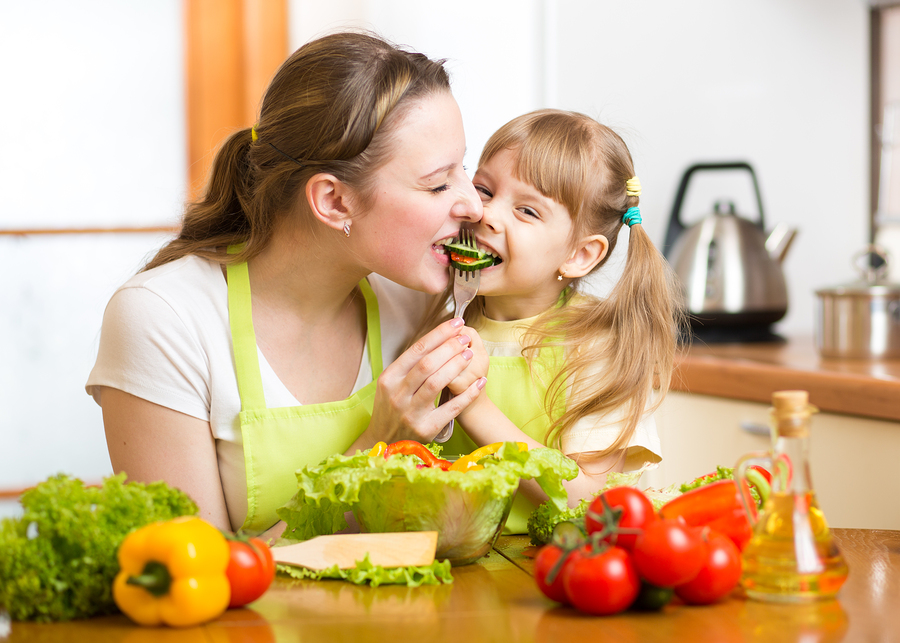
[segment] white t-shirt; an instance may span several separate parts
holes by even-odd
[[[567,455],[604,450],[614,443],[623,427],[625,419],[621,408],[613,408],[601,414],[593,414],[582,418],[560,436],[560,450]],[[524,333],[539,317],[503,322],[483,318],[477,322],[476,328],[488,354],[492,356],[521,356]],[[661,460],[661,447],[653,414],[645,414],[639,422],[626,449],[624,471],[633,471],[658,464]]]
[[[219,470],[232,527],[236,529],[242,525],[247,512],[247,493],[239,415],[241,408],[234,366],[227,300],[227,284],[220,264],[191,255],[134,276],[115,292],[104,313],[97,360],[86,384],[86,391],[101,405],[101,387],[111,387],[210,423],[216,446]],[[380,317],[383,361],[386,367],[398,357],[420,320],[428,295],[409,290],[377,275],[370,275],[369,281],[378,299]],[[277,377],[262,353],[258,352],[263,389],[269,409],[301,405]],[[367,349],[363,353],[354,392],[373,381]]]

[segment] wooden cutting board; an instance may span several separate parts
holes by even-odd
[[[279,563],[298,566],[315,570],[323,570],[336,565],[341,569],[351,568],[368,553],[371,564],[387,567],[422,566],[434,563],[438,531],[415,532],[342,534],[321,536],[296,544],[272,548],[273,558]]]

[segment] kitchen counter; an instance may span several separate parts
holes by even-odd
[[[181,629],[136,627],[122,615],[54,624],[13,623],[7,642],[62,641],[69,643],[178,643],[190,641],[253,641],[261,643],[288,641],[373,641],[485,642],[489,641],[551,643],[558,641],[673,641],[704,640],[720,642],[758,641],[776,642],[900,641],[900,536],[900,531],[837,529],[833,533],[851,571],[836,600],[800,605],[769,604],[743,599],[738,589],[728,599],[711,606],[690,607],[672,603],[659,613],[624,613],[609,617],[591,617],[553,603],[540,594],[533,579],[533,551],[524,536],[501,537],[491,554],[471,565],[453,569],[453,584],[415,588],[388,586],[373,588],[336,581],[294,581],[279,577],[267,593],[248,609],[231,610],[218,619],[201,627]]]
[[[802,389],[810,391],[810,401],[824,411],[900,422],[900,360],[872,360],[823,358],[817,352],[811,337],[788,338],[784,343],[704,344],[698,341],[679,352],[671,390],[733,399],[769,403],[773,390]]]

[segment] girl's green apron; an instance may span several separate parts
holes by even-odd
[[[345,452],[368,425],[372,412],[377,378],[382,371],[380,322],[377,299],[368,282],[364,279],[358,284],[365,298],[367,318],[367,348],[373,376],[373,381],[343,401],[268,409],[266,405],[252,320],[248,264],[227,265],[228,305],[238,387],[241,401],[240,425],[242,437],[248,496],[248,510],[242,529],[249,534],[257,534],[274,525],[279,519],[275,511],[288,502],[297,490],[296,471],[304,466],[317,464],[326,457]]]
[[[530,370],[526,358],[519,356],[490,356],[488,381],[484,391],[494,403],[516,426],[533,439],[544,445],[552,421],[543,405],[548,386],[555,372],[562,367],[561,350],[544,348]],[[527,519],[536,507],[521,494],[517,494],[503,533],[518,534],[527,533]],[[443,456],[465,455],[478,447],[457,423],[453,435],[444,445]],[[560,416],[565,401],[560,399],[554,412],[555,417]]]

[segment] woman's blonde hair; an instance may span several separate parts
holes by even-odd
[[[279,217],[295,216],[295,206],[309,178],[319,172],[328,172],[358,191],[363,208],[371,201],[373,172],[389,159],[391,135],[414,100],[442,91],[449,91],[449,78],[442,61],[434,61],[419,53],[407,52],[373,34],[346,31],[308,42],[283,63],[264,94],[258,125],[234,132],[217,152],[203,197],[187,206],[179,236],[162,248],[144,269],[149,269],[192,253],[220,262],[245,262],[268,246]],[[243,252],[227,257],[214,248],[244,242]]]
[[[559,436],[585,416],[620,407],[624,412],[625,428],[603,455],[626,448],[642,416],[658,406],[669,387],[677,339],[682,322],[675,300],[674,280],[667,264],[639,223],[630,228],[627,258],[622,276],[606,298],[574,297],[575,287],[564,292],[564,304],[545,312],[525,334],[523,354],[532,364],[543,347],[560,346],[566,355],[565,364],[549,385],[545,406],[553,422],[544,443],[557,445]],[[635,176],[631,155],[619,134],[584,114],[546,109],[519,116],[500,128],[487,142],[478,163],[482,166],[503,150],[513,150],[515,176],[566,207],[573,220],[572,243],[588,235],[602,234],[610,241],[607,254],[594,270],[604,265],[614,250],[626,210],[639,204],[639,197],[626,194],[626,181]],[[466,314],[473,325],[484,310],[483,297],[477,297]],[[565,398],[573,382],[574,397]],[[554,414],[551,409],[564,408],[564,412]],[[660,394],[651,400],[654,388]]]

